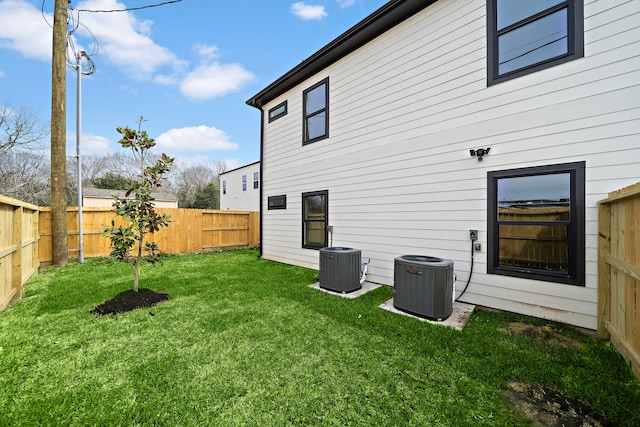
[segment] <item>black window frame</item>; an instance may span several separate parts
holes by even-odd
[[[269,196],[268,199],[268,210],[286,210],[287,206],[287,199],[286,195],[278,195],[274,196]]]
[[[489,86],[549,68],[580,58],[584,57],[584,0],[565,0],[554,6],[519,21],[500,30],[497,29],[497,4],[498,0],[487,0],[487,85]],[[499,75],[499,54],[498,37],[502,35],[535,22],[563,9],[567,9],[567,23],[568,53],[551,58]]]
[[[259,187],[259,172],[254,172],[253,175],[253,189],[258,189]]]
[[[308,192],[302,193],[302,248],[311,249],[321,249],[327,245],[328,239],[328,219],[329,221],[328,205],[329,201],[328,190],[322,190],[320,191]],[[313,196],[317,196],[320,195],[324,196],[324,218],[322,221],[318,220],[306,220],[306,207],[305,198]],[[306,244],[306,222],[324,222],[324,240],[323,245]]]
[[[269,108],[268,115],[268,122],[270,123],[288,114],[288,101],[286,100],[281,103],[270,109]],[[277,113],[278,114],[272,114],[275,112],[279,110],[281,109],[284,110]]]
[[[550,282],[581,286],[585,285],[585,174],[586,162],[573,162],[568,163],[521,168],[488,172],[487,183],[488,196],[487,201],[487,273]],[[499,266],[498,262],[499,250],[499,235],[498,204],[497,183],[500,178],[521,177],[561,173],[568,173],[570,177],[570,219],[568,223],[558,224],[567,225],[568,263],[568,271],[567,275],[548,271],[518,267]],[[541,225],[531,221],[521,222],[504,222],[510,225]],[[553,222],[543,222],[544,225],[557,224]]]
[[[317,141],[329,138],[329,77],[326,78],[303,91],[303,126],[302,145],[306,145]],[[311,112],[307,112],[307,94],[325,84],[325,103],[324,108]],[[325,113],[324,134],[313,138],[307,138],[308,130],[308,119],[315,117],[320,113]]]

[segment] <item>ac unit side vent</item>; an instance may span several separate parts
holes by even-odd
[[[418,255],[404,255],[394,259],[394,285],[393,294],[394,308],[421,317],[432,320],[441,321],[447,319],[453,311],[453,261],[434,257]]]
[[[360,280],[361,264],[361,251],[353,248],[337,247],[328,247],[320,249],[319,276],[319,285],[321,288],[335,292],[344,293],[352,292],[361,288]]]

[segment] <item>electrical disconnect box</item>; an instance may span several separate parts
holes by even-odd
[[[470,232],[470,239],[471,241],[475,241],[478,240],[478,230],[475,230],[471,229]]]

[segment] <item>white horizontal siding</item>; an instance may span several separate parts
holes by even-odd
[[[253,175],[257,171],[259,174],[260,167],[260,163],[254,163],[249,165],[238,168],[220,175],[220,210],[227,210],[254,211],[260,211],[260,193],[259,188],[254,188]],[[245,175],[247,180],[246,191],[242,191],[242,176]],[[226,181],[226,194],[223,194],[223,181]]]
[[[471,252],[468,229],[478,229],[482,251],[475,253],[472,281],[463,299],[472,303],[539,316],[591,328],[596,327],[597,243],[597,203],[609,192],[640,180],[640,1],[598,0],[585,3],[585,57],[568,63],[489,87],[486,83],[486,6],[484,0],[441,0],[265,106],[265,111],[287,99],[289,114],[271,123],[265,123],[263,137],[263,257],[318,269],[318,251],[301,249],[301,194],[308,191],[329,190],[329,223],[335,227],[331,244],[358,248],[370,259],[369,280],[392,285],[394,257],[409,253],[432,255],[454,260],[459,292],[469,276]],[[580,287],[486,274],[487,171],[576,161],[586,161],[586,287]],[[302,91],[326,77],[330,78],[330,138],[302,147]],[[287,210],[266,210],[267,196],[286,194]],[[469,148],[492,147],[482,162],[469,156]]]

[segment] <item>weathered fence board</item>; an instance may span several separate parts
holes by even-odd
[[[610,193],[608,198],[599,202],[599,233],[598,312],[598,334],[601,339],[610,339],[626,360],[630,361],[635,374],[640,378],[640,235],[640,182],[632,186]]]

